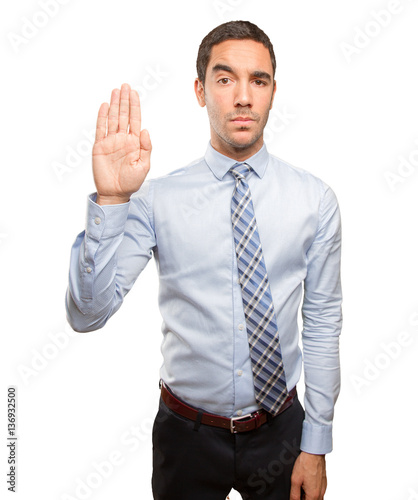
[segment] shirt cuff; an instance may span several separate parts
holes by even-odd
[[[86,220],[86,232],[89,237],[98,241],[102,238],[111,238],[123,233],[128,215],[130,203],[129,200],[127,203],[111,205],[98,205],[95,201],[98,194],[94,193],[88,196],[88,204]]]
[[[313,425],[305,420],[303,423],[301,443],[300,447],[301,451],[308,453],[321,455],[326,454],[332,451],[332,425],[328,425],[324,426],[320,425]]]

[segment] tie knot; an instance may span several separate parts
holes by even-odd
[[[251,167],[244,163],[240,163],[242,164],[237,164],[232,167],[231,167],[230,171],[235,178],[236,180],[240,180],[245,179],[246,175],[251,171]]]

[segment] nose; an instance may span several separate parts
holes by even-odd
[[[235,86],[235,91],[234,106],[240,106],[245,107],[247,106],[252,107],[252,95],[251,88],[249,82],[241,82]]]

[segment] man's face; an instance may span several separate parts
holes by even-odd
[[[263,144],[263,131],[268,119],[269,112],[272,106],[276,87],[273,77],[273,70],[269,50],[260,43],[252,40],[227,40],[212,47],[211,55],[207,68],[204,86],[197,78],[195,82],[195,90],[200,105],[207,107],[211,131],[211,144],[218,151],[225,155],[241,161],[245,160],[257,152]]]

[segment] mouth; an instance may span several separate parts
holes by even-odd
[[[245,126],[250,124],[251,123],[255,121],[249,117],[241,116],[240,116],[230,120],[235,124],[241,126]]]

